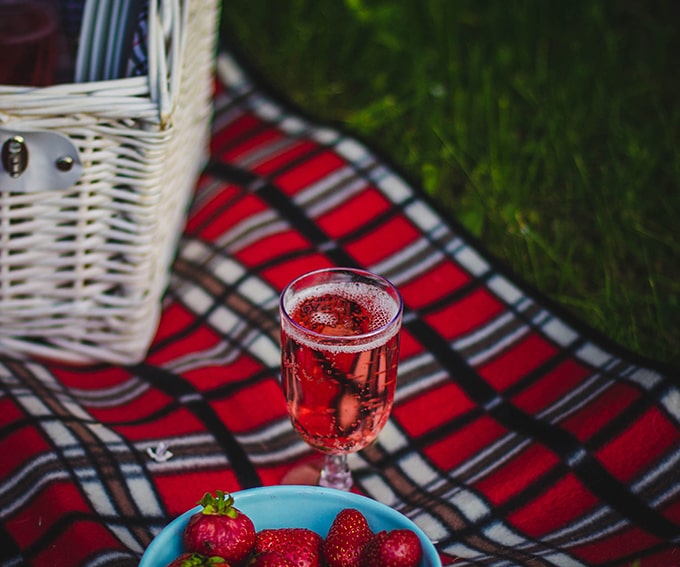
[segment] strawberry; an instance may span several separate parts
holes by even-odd
[[[231,567],[223,558],[215,556],[209,557],[196,553],[183,553],[167,565],[167,567]]]
[[[321,567],[321,547],[323,539],[318,533],[306,528],[271,528],[261,530],[257,533],[254,551],[258,553],[269,551],[274,551],[282,555],[297,567]]]
[[[266,551],[254,555],[249,564],[249,567],[296,567],[296,565],[290,561],[282,554],[274,551]]]
[[[255,541],[256,533],[253,523],[250,518],[233,506],[234,500],[231,495],[218,490],[214,498],[210,493],[206,493],[198,503],[203,506],[202,510],[191,517],[183,533],[183,541],[186,550],[210,556],[220,556],[230,563],[238,564],[246,559],[252,551]]]
[[[381,531],[374,535],[364,548],[361,555],[361,567],[418,567],[422,557],[422,550],[419,538],[413,531],[406,529],[397,529],[389,531]]]
[[[373,535],[372,531],[364,515],[358,510],[351,508],[347,508],[340,511],[336,516],[323,543],[322,550],[328,567],[359,567],[360,556],[363,548]]]

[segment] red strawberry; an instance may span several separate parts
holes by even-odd
[[[318,533],[306,528],[278,528],[274,529],[264,529],[257,532],[255,547],[255,554],[267,551],[274,551],[282,555],[297,567],[321,567],[321,547],[323,539]]]
[[[363,548],[373,535],[372,531],[364,515],[358,510],[351,508],[347,508],[340,511],[335,518],[324,541],[322,548],[328,567],[359,567],[360,556]]]
[[[271,551],[267,551],[255,555],[249,564],[249,567],[296,567],[296,565],[290,561],[283,555],[277,552]]]
[[[413,531],[406,529],[397,529],[390,531],[383,531],[376,533],[363,549],[361,557],[361,567],[418,567],[422,557],[422,550],[419,538]]]
[[[166,566],[169,567],[231,567],[223,558],[215,556],[209,557],[196,553],[183,553]]]
[[[203,506],[203,510],[193,515],[190,519],[183,533],[183,541],[186,550],[210,556],[220,556],[228,562],[237,564],[246,559],[253,549],[256,535],[253,523],[248,516],[241,512],[233,506],[234,500],[232,496],[221,491],[216,491],[216,498],[207,492],[199,502]]]

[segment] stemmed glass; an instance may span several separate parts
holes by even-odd
[[[388,420],[395,394],[403,304],[398,290],[386,279],[366,271],[349,268],[330,268],[307,273],[294,280],[283,290],[280,300],[282,359],[282,383],[291,422],[304,441],[324,454],[324,463],[318,478],[319,485],[345,490],[352,487],[352,478],[347,462],[347,454],[361,450],[374,441]]]

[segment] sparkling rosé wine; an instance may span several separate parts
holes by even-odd
[[[360,450],[374,440],[387,421],[393,403],[396,384],[399,343],[398,325],[392,333],[371,333],[390,322],[396,315],[399,305],[386,293],[358,284],[351,290],[327,284],[311,289],[293,305],[286,307],[291,317],[304,330],[289,324],[282,327],[282,370],[283,388],[294,427],[308,444],[326,453],[339,454]]]

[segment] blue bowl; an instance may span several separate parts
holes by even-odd
[[[403,514],[373,499],[352,493],[315,486],[271,486],[249,489],[232,493],[237,508],[250,517],[258,531],[265,528],[302,527],[312,529],[324,538],[335,516],[344,508],[356,508],[364,514],[373,531],[411,528],[418,536],[422,544],[423,556],[420,567],[438,567],[442,565],[434,546],[421,529]],[[167,525],[154,539],[143,554],[139,567],[164,567],[184,551],[182,543],[182,533],[192,515],[202,509],[199,505],[181,515]]]

